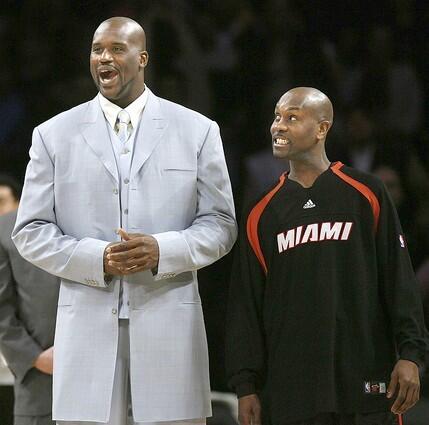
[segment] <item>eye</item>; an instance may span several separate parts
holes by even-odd
[[[275,114],[274,119],[274,121],[278,122],[280,119],[280,115],[279,114]]]
[[[288,119],[290,121],[295,121],[297,120],[297,116],[295,115],[290,115]]]
[[[124,50],[124,48],[119,46],[115,46],[114,48],[113,46],[113,51],[117,53],[125,51]]]
[[[92,50],[93,53],[100,53],[102,49],[100,48],[102,47],[93,47]]]

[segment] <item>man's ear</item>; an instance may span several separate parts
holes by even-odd
[[[141,51],[140,54],[140,64],[143,68],[147,66],[149,58],[148,52],[146,51]]]
[[[328,132],[331,126],[331,123],[328,121],[326,120],[321,122],[320,121],[319,125],[317,137],[320,141],[320,139],[325,139]]]

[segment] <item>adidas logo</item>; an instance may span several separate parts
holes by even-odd
[[[310,199],[304,204],[303,209],[307,209],[316,207],[316,203],[315,205],[311,199]]]

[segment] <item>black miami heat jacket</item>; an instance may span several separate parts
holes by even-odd
[[[312,417],[322,412],[365,413],[388,410],[391,402],[386,399],[386,390],[397,356],[422,365],[426,344],[421,303],[406,244],[395,209],[382,183],[375,177],[345,166],[337,161],[319,176],[312,187],[306,188],[282,175],[278,184],[255,205],[245,219],[235,257],[230,290],[227,330],[227,368],[231,387],[241,396],[254,393],[260,394],[266,423],[279,425]]]

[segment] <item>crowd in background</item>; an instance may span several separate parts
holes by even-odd
[[[315,86],[331,97],[335,112],[334,125],[328,138],[329,159],[375,173],[385,182],[399,211],[415,269],[429,296],[429,142],[426,130],[429,113],[429,54],[425,31],[429,24],[429,5],[415,0],[379,1],[365,7],[360,2],[280,0],[235,0],[83,1],[16,0],[4,2],[0,16],[0,40],[3,51],[0,73],[0,170],[23,180],[33,127],[58,113],[92,98],[96,90],[89,73],[89,52],[93,29],[105,18],[117,15],[128,16],[138,21],[146,30],[150,59],[146,74],[147,84],[156,94],[194,109],[217,121],[220,126],[239,216],[243,205],[275,181],[286,165],[272,160],[269,130],[276,101],[287,90],[296,86]],[[200,272],[200,289],[204,304],[211,359],[212,387],[218,390],[226,390],[223,368],[223,332],[230,257]]]

